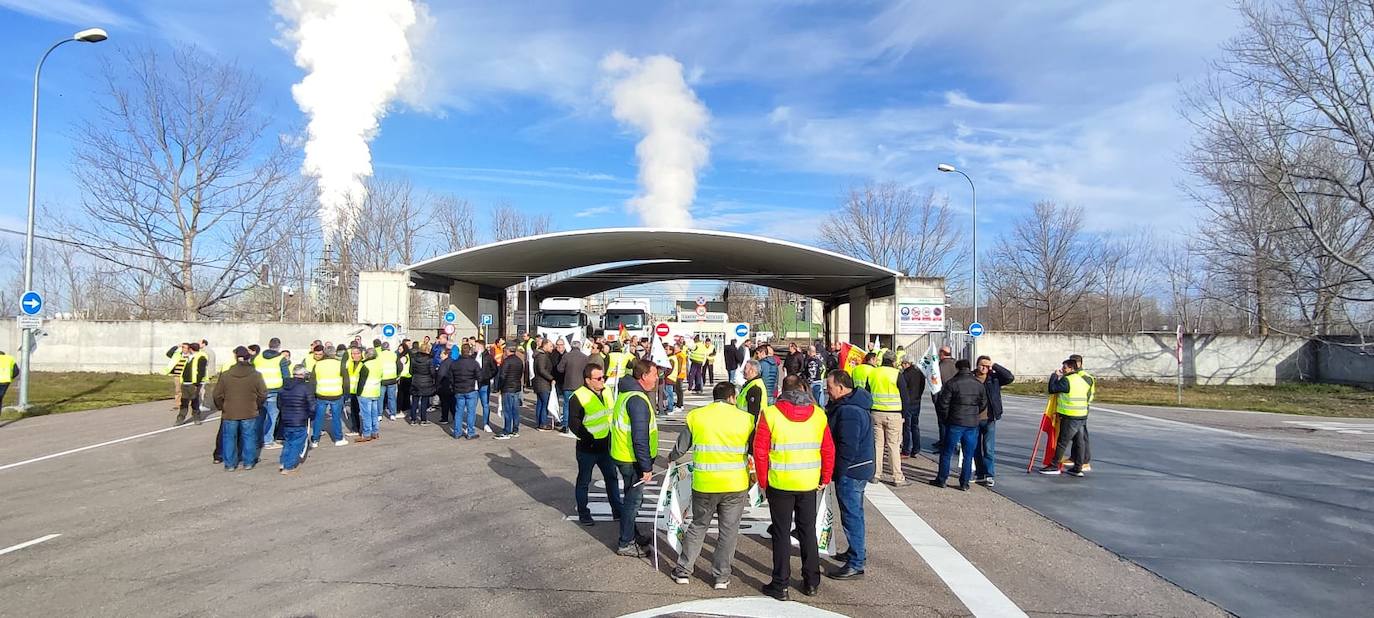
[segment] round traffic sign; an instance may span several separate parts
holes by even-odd
[[[670,332],[669,325],[666,323],[658,323],[655,328],[655,334],[660,337],[664,337],[668,336]]]
[[[22,295],[20,304],[22,312],[28,315],[36,315],[41,311],[43,304],[43,300],[40,294],[34,290],[29,290]]]
[[[391,324],[387,324],[382,327],[382,331],[383,336],[388,338],[393,337],[396,333],[396,327]]]
[[[445,322],[451,324],[456,322],[457,315],[456,312],[450,310],[445,312],[443,318]]]
[[[443,332],[448,335],[452,335],[455,331],[455,328],[453,324],[445,324],[443,328]]]
[[[706,306],[702,305],[697,307],[695,312],[698,317],[703,317],[707,314]]]
[[[975,322],[969,325],[969,334],[974,337],[978,337],[984,334],[984,328],[982,324],[977,322]]]
[[[697,306],[702,307],[707,304],[707,299],[703,296],[699,296],[696,300]]]
[[[740,338],[747,338],[749,333],[749,325],[741,323],[736,326],[735,331],[736,336]]]

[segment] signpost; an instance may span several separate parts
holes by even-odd
[[[735,326],[734,331],[736,337],[742,340],[747,339],[751,330],[747,323],[740,323]]]
[[[494,318],[492,314],[481,314],[480,323],[481,326],[490,326],[494,324]]]
[[[455,328],[453,324],[445,324],[443,327],[443,332],[448,335],[452,335],[455,331]]]
[[[975,323],[970,324],[968,331],[971,336],[976,338],[982,336],[985,332],[984,328],[982,324],[978,322],[973,322]]]
[[[699,307],[703,307],[707,305],[707,299],[703,296],[699,296],[696,300],[696,305]]]
[[[387,338],[390,338],[395,336],[397,329],[393,324],[385,324],[382,328],[382,335]]]
[[[42,323],[42,318],[38,316],[25,315],[21,315],[16,317],[16,325],[22,329],[37,329],[41,327]]]
[[[456,311],[449,310],[444,313],[443,319],[446,324],[452,324],[456,322],[457,316]]]
[[[43,306],[43,300],[40,294],[34,290],[29,290],[22,295],[20,303],[22,312],[26,315],[32,316],[39,314]]]
[[[670,334],[670,330],[669,326],[666,322],[657,324],[655,328],[655,334],[659,337],[666,338]]]

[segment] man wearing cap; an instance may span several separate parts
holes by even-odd
[[[279,422],[283,431],[283,446],[279,461],[279,471],[284,475],[289,474],[297,467],[304,457],[308,434],[308,425],[315,409],[314,388],[309,379],[310,371],[302,364],[296,364],[292,371],[292,378],[286,381],[277,396],[279,411]]]
[[[253,355],[246,347],[240,346],[234,349],[235,364],[220,376],[213,393],[215,405],[221,412],[221,449],[225,470],[235,470],[242,463],[245,470],[250,470],[257,464],[259,446],[262,440],[258,422],[258,411],[267,398],[267,390],[262,377],[252,364]]]

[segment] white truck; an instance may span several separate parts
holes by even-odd
[[[590,320],[585,308],[584,299],[563,297],[544,298],[540,303],[536,323],[536,332],[556,342],[560,338],[569,345],[574,341],[585,342],[590,328]]]
[[[602,324],[604,335],[607,341],[614,341],[619,339],[620,326],[624,325],[627,337],[637,337],[645,338],[652,334],[654,326],[649,298],[619,298],[608,302],[603,313]]]

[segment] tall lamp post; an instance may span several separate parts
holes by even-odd
[[[972,194],[972,216],[973,220],[972,231],[972,285],[973,323],[978,323],[978,258],[977,233],[976,188],[971,178],[962,171],[949,164],[942,163],[937,166],[937,170],[944,173],[957,173],[963,176],[969,183]],[[970,343],[972,360],[976,365],[977,353],[977,337],[972,337]]]
[[[98,28],[90,28],[76,33],[72,37],[59,41],[51,46],[40,59],[35,70],[34,78],[29,185],[27,215],[27,229],[25,241],[25,255],[23,279],[25,292],[32,290],[33,250],[35,215],[37,153],[39,109],[39,83],[43,65],[49,55],[57,48],[65,43],[74,42],[96,43],[106,40],[108,36],[105,30]],[[28,393],[33,330],[25,327],[21,339],[21,370],[19,399],[17,408],[21,413],[28,409]]]

